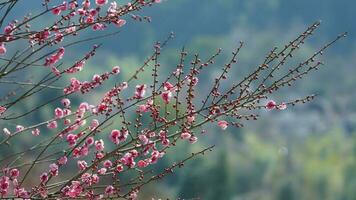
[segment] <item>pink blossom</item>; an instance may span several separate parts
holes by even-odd
[[[123,166],[119,164],[119,165],[116,166],[115,171],[118,172],[122,172],[124,170]]]
[[[227,121],[221,120],[222,121],[218,121],[218,126],[223,130],[224,130],[228,127],[229,123]]]
[[[92,27],[94,31],[103,30],[105,29],[105,25],[100,23],[95,23]]]
[[[80,170],[85,170],[88,166],[89,165],[85,162],[87,161],[81,160],[83,161],[79,161],[78,160],[77,165]]]
[[[6,47],[5,47],[4,43],[0,43],[0,55],[4,55],[7,51]]]
[[[37,128],[36,128],[30,132],[33,134],[31,135],[38,136],[40,135],[40,130]]]
[[[93,137],[89,137],[86,139],[86,143],[85,144],[89,146],[90,146],[94,144],[94,138]]]
[[[170,143],[169,139],[166,138],[162,140],[162,145],[166,147],[170,145]]]
[[[14,191],[14,195],[17,197],[21,198],[25,198],[25,199],[29,197],[29,192],[27,191],[23,188],[15,188]]]
[[[11,134],[11,133],[7,128],[3,128],[3,133],[8,136],[12,135]]]
[[[146,161],[142,160],[140,160],[139,162],[138,160],[137,166],[141,168],[143,168],[149,165],[148,164]]]
[[[164,89],[167,91],[169,91],[173,89],[174,87],[171,83],[167,82],[165,82],[164,85]]]
[[[97,151],[103,151],[104,149],[104,142],[101,138],[100,140],[96,140],[95,143],[95,147]]]
[[[70,101],[69,99],[65,98],[66,99],[62,99],[61,102],[64,107],[68,108],[69,107],[71,102]]]
[[[6,107],[0,106],[0,116],[7,110]]]
[[[116,144],[119,144],[120,140],[119,142],[119,137],[121,134],[119,130],[112,130],[110,136],[111,141]]]
[[[121,163],[129,167],[129,168],[133,168],[136,164],[134,161],[134,158],[132,154],[128,152],[128,153],[125,154],[120,160]]]
[[[53,176],[57,176],[58,174],[58,165],[54,163],[53,163],[49,165],[51,175]]]
[[[192,144],[196,143],[198,139],[198,138],[194,136],[189,138],[189,142]]]
[[[110,195],[114,194],[115,190],[116,189],[112,186],[110,185],[105,188],[105,193],[106,195]]]
[[[112,69],[112,73],[117,74],[121,73],[120,72],[120,67],[118,66],[114,66]]]
[[[18,177],[20,173],[18,169],[11,169],[10,172],[10,177],[13,178],[13,179]]]
[[[172,98],[172,93],[169,91],[165,91],[167,92],[163,92],[161,95],[162,99],[166,105],[167,104],[171,101],[170,100],[171,96]]]
[[[7,193],[7,191],[10,185],[9,177],[5,176],[2,176],[0,179],[0,193],[4,195],[8,194]]]
[[[56,121],[52,121],[47,124],[47,128],[52,129],[54,129],[58,127],[58,125]]]
[[[126,24],[126,20],[122,19],[119,19],[112,22],[116,25],[116,26],[121,27],[125,25]]]
[[[89,9],[90,7],[90,0],[84,0],[82,4],[84,9]]]
[[[107,169],[105,168],[100,168],[97,172],[98,174],[103,175],[107,172]]]
[[[44,172],[44,174],[43,172],[40,176],[40,181],[43,182],[49,181],[48,180],[48,174]]]
[[[79,110],[88,111],[89,109],[89,104],[86,102],[82,102],[79,106]]]
[[[147,144],[149,141],[147,137],[143,134],[138,136],[139,140],[143,143],[141,144]]]
[[[98,6],[102,6],[108,3],[108,0],[95,0],[95,1]]]
[[[75,78],[71,78],[70,83],[71,81],[70,85],[65,88],[64,88],[63,92],[66,94],[68,94],[79,91],[81,89],[82,85],[82,83],[78,80]]]
[[[139,99],[143,98],[146,92],[146,85],[144,84],[142,85],[138,85],[137,84],[135,93],[134,98]]]
[[[95,156],[98,160],[99,159],[103,158],[105,155],[104,153],[98,152],[95,154]]]
[[[66,138],[66,139],[70,146],[74,146],[75,145],[77,140],[77,136],[73,134],[68,134]]]
[[[55,111],[55,117],[59,119],[64,117],[64,113],[62,109],[60,108],[56,108]]]
[[[195,116],[194,115],[190,115],[187,117],[187,121],[190,123],[194,122],[195,120]]]
[[[103,166],[107,168],[113,167],[112,166],[112,162],[110,160],[106,160],[103,162]]]
[[[276,102],[272,100],[271,100],[267,102],[266,106],[265,106],[267,110],[272,110],[276,108]]]
[[[56,53],[51,55],[50,57],[46,58],[45,63],[44,65],[47,66],[51,66],[55,64],[60,60],[62,59],[65,51],[64,47],[61,47]]]
[[[66,158],[68,157],[64,156],[59,159],[58,160],[58,164],[63,165],[65,165],[66,164],[68,159]]]
[[[67,188],[63,188],[65,195],[71,198],[75,198],[79,196],[82,193],[83,189],[80,182],[78,181],[72,181],[71,186]]]
[[[149,110],[149,106],[148,106],[144,104],[140,105],[138,105],[138,111],[141,112],[148,112]]]
[[[190,85],[194,86],[197,85],[197,84],[199,80],[197,77],[191,77],[193,78],[188,78],[188,80],[187,80],[189,84]]]
[[[24,126],[20,125],[17,125],[16,127],[16,131],[19,132],[24,130]]]
[[[277,107],[277,109],[281,110],[285,110],[287,108],[287,104],[283,102],[284,103],[279,104]]]
[[[99,126],[99,121],[97,119],[93,119],[90,125],[89,129],[92,130],[93,130]]]
[[[192,135],[188,132],[183,132],[182,134],[181,132],[180,138],[183,139],[189,139],[191,136]]]
[[[66,4],[66,2],[63,2],[61,5],[54,7],[51,11],[53,14],[58,15],[63,11],[65,11],[67,9]]]
[[[52,65],[51,70],[56,76],[60,76],[61,72],[55,67],[53,66]]]

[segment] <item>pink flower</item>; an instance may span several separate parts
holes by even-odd
[[[82,4],[85,9],[86,9],[90,8],[90,0],[84,0]]]
[[[97,172],[98,174],[103,175],[107,172],[107,169],[105,168],[100,168]]]
[[[18,177],[20,173],[18,169],[11,169],[10,172],[10,177],[13,178],[13,179]]]
[[[284,103],[279,104],[277,107],[277,109],[281,110],[285,110],[287,108],[287,104],[283,102]]]
[[[166,105],[167,104],[171,101],[170,100],[171,96],[172,98],[172,93],[169,91],[165,91],[167,92],[163,92],[161,95],[162,99]]]
[[[0,116],[6,111],[6,107],[0,106]]]
[[[65,51],[64,47],[61,47],[57,52],[49,57],[46,58],[45,63],[44,65],[47,66],[51,66],[55,64],[60,60],[62,59]]]
[[[29,196],[29,192],[24,189],[25,188],[15,188],[14,190],[14,194],[16,197],[23,198],[27,199]]]
[[[74,146],[76,143],[76,141],[78,137],[76,135],[72,134],[68,134],[66,138],[66,139],[70,146]]]
[[[58,165],[54,163],[50,164],[49,168],[50,166],[50,172],[52,176],[57,176],[58,174]]]
[[[222,121],[218,121],[218,126],[223,130],[225,130],[228,126],[229,123],[227,121],[221,120]]]
[[[198,138],[194,136],[189,138],[189,142],[192,144],[196,143],[198,139]]]
[[[58,160],[58,164],[63,165],[65,165],[66,164],[68,159],[66,158],[68,157],[64,156],[59,159]]]
[[[66,2],[63,2],[62,4],[58,6],[53,8],[51,11],[53,14],[58,15],[63,11],[65,11],[67,9]]]
[[[86,143],[85,144],[89,146],[90,146],[94,144],[94,138],[93,137],[89,137],[86,139]]]
[[[90,125],[89,129],[92,130],[93,130],[99,126],[99,121],[97,119],[93,119]]]
[[[80,170],[85,170],[88,166],[86,162],[87,161],[81,160],[83,161],[79,161],[78,160],[77,165]]]
[[[44,172],[44,174],[43,172],[40,176],[40,181],[43,182],[49,181],[48,180],[48,174]]]
[[[87,102],[83,102],[79,105],[79,109],[84,111],[88,111],[89,109],[89,104]]]
[[[36,128],[30,132],[33,134],[31,135],[38,136],[40,135],[40,130],[37,128]]]
[[[103,30],[105,29],[105,25],[100,23],[95,23],[92,27],[94,31]]]
[[[47,128],[52,129],[54,129],[58,127],[58,125],[56,121],[52,121],[47,124]]]
[[[8,136],[12,135],[11,134],[11,133],[7,128],[3,128],[3,133]]]
[[[135,93],[134,98],[139,99],[143,98],[146,92],[146,85],[144,84],[142,85],[138,85],[137,84]]]
[[[4,43],[0,43],[0,55],[4,55],[7,51],[6,47],[5,47]]]
[[[197,77],[191,77],[193,78],[188,78],[188,80],[187,80],[189,85],[195,86],[195,84],[196,86],[199,80]]]
[[[193,115],[191,115],[187,117],[187,121],[190,123],[194,122],[195,118],[195,116]]]
[[[112,166],[112,162],[110,160],[106,160],[103,162],[103,166],[107,168],[113,167]]]
[[[267,110],[271,110],[275,109],[277,104],[276,103],[275,101],[271,100],[267,102],[266,106]]]
[[[70,102],[71,103],[69,99],[65,98],[66,99],[62,99],[61,102],[62,103],[65,108],[66,106],[66,108],[70,106]]]
[[[108,0],[97,0],[95,1],[98,6],[102,6],[108,3]]]
[[[119,20],[112,21],[116,26],[121,27],[125,25],[126,24],[126,20],[122,19],[117,19]]]
[[[143,168],[149,165],[148,164],[146,161],[142,160],[140,160],[139,162],[138,160],[137,166],[141,168]]]
[[[105,188],[105,193],[106,195],[110,195],[114,194],[115,190],[116,189],[112,186],[110,185]]]
[[[60,76],[61,72],[55,67],[53,66],[52,65],[51,70],[56,76]]]
[[[6,194],[8,189],[10,185],[9,177],[5,176],[2,176],[0,179],[0,193],[2,194]]]
[[[191,138],[191,134],[188,132],[183,132],[182,134],[181,132],[180,138],[183,139],[190,139]]]
[[[24,126],[20,125],[17,125],[16,127],[16,131],[19,132],[24,130]]]
[[[100,140],[96,140],[95,143],[95,147],[97,151],[103,151],[104,149],[104,142],[101,138]]]
[[[118,172],[122,172],[124,170],[123,166],[119,164],[119,165],[116,166],[115,171]]]
[[[165,82],[164,85],[164,89],[167,91],[169,91],[173,89],[174,87],[171,83],[167,82]]]
[[[120,140],[119,142],[119,136],[121,135],[120,131],[115,129],[116,130],[112,130],[110,136],[111,141],[116,144],[119,144]]]
[[[118,66],[114,66],[112,69],[112,73],[117,74],[121,73],[120,72],[120,67]]]
[[[143,134],[138,136],[139,140],[143,143],[141,144],[147,144],[149,141],[147,137]]]
[[[56,108],[55,111],[55,118],[58,118],[59,119],[64,117],[64,113],[62,109],[60,108]]]

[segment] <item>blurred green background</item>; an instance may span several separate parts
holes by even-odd
[[[314,21],[322,20],[322,26],[300,51],[296,58],[304,58],[340,33],[348,30],[349,36],[332,47],[324,56],[325,66],[320,70],[299,82],[294,86],[273,96],[278,101],[288,100],[314,93],[319,95],[316,100],[308,104],[290,108],[283,112],[263,112],[260,121],[245,124],[244,128],[239,129],[229,128],[224,132],[211,127],[205,137],[201,136],[197,145],[182,144],[173,150],[168,151],[172,154],[157,165],[157,169],[161,169],[189,155],[187,149],[192,152],[197,151],[206,146],[216,144],[214,151],[189,162],[185,166],[163,180],[147,187],[141,195],[140,199],[161,198],[176,198],[214,200],[218,199],[235,200],[273,199],[286,200],[302,199],[349,200],[356,199],[356,67],[356,42],[355,38],[356,26],[356,0],[301,0],[297,1],[285,0],[163,0],[161,4],[145,10],[142,14],[152,17],[152,23],[129,22],[119,35],[103,40],[103,48],[99,50],[97,56],[88,62],[86,69],[77,76],[80,80],[90,79],[93,74],[108,70],[115,65],[120,65],[122,70],[120,80],[124,80],[139,66],[152,50],[152,44],[157,40],[163,40],[172,30],[177,35],[164,50],[161,60],[163,74],[173,69],[178,62],[178,53],[183,45],[192,54],[198,52],[205,58],[221,46],[224,51],[217,64],[226,61],[236,44],[241,40],[246,42],[246,47],[241,51],[239,63],[230,75],[234,79],[238,79],[263,61],[265,55],[275,45],[280,46],[295,37]],[[210,83],[221,68],[218,64],[216,68],[211,68],[208,75],[200,78],[200,89],[204,92],[204,85]],[[24,126],[45,119],[52,114],[48,109],[43,109]],[[69,55],[76,53],[87,52],[93,42],[68,49]],[[41,98],[50,96],[50,92],[43,92],[29,103],[22,106],[22,110],[30,109]],[[98,95],[86,97],[90,103],[98,102],[98,96],[105,91],[105,86],[97,90]],[[27,12],[29,8],[19,7],[20,11]],[[150,80],[148,75],[142,81]],[[36,139],[29,137],[26,142]],[[16,124],[5,124],[12,127]]]

